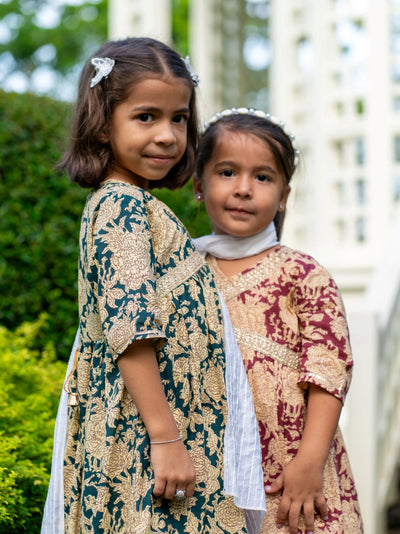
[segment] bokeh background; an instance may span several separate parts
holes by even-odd
[[[263,109],[281,118],[295,134],[302,154],[301,164],[295,176],[283,234],[284,243],[312,254],[332,272],[342,292],[349,318],[355,365],[353,382],[341,420],[359,492],[366,534],[399,534],[400,528],[400,230],[400,0],[106,0],[83,2],[76,0],[0,0],[0,367],[0,533],[40,532],[41,517],[49,476],[54,419],[69,354],[77,325],[77,254],[80,217],[87,193],[54,168],[67,144],[78,78],[83,64],[106,39],[146,34],[172,44],[183,56],[190,54],[192,65],[200,75],[199,102],[202,121],[226,107],[246,106]],[[173,208],[194,237],[210,232],[206,214],[193,198],[190,183],[180,191],[159,190],[154,193]]]

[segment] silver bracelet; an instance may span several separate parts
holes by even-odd
[[[183,436],[181,435],[179,435],[179,437],[175,439],[163,441],[156,441],[158,442],[152,441],[151,440],[150,445],[153,445],[164,444],[176,442],[183,439]]]

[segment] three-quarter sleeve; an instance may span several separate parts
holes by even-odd
[[[307,275],[296,286],[296,304],[301,340],[301,348],[300,371],[298,383],[304,387],[314,384],[322,388],[343,402],[349,387],[353,362],[351,352],[348,327],[341,295],[334,281],[327,271],[315,261],[309,267]]]
[[[98,209],[93,225],[93,236],[91,266],[89,276],[97,294],[99,311],[103,335],[109,348],[115,359],[119,357],[130,344],[136,340],[165,337],[161,323],[161,313],[157,305],[156,290],[155,259],[146,208],[138,194],[138,199],[134,195],[115,193],[104,198]]]

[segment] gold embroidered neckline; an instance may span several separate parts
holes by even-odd
[[[224,273],[221,269],[218,264],[218,259],[211,255],[206,255],[207,262],[211,264],[215,273],[219,278],[228,282],[232,282],[235,278],[240,278],[247,275],[252,271],[262,267],[266,266],[270,263],[275,265],[277,255],[281,258],[284,252],[285,258],[287,255],[288,247],[281,245],[277,245],[272,247],[271,251],[251,266],[244,269],[240,272],[232,275],[228,275]]]
[[[223,295],[226,301],[236,297],[246,290],[256,286],[269,277],[286,261],[292,250],[285,246],[279,246],[251,268],[247,269],[241,273],[230,276],[225,275],[218,266],[216,259],[212,256],[207,256],[212,270],[218,280],[217,284]]]
[[[269,248],[267,254],[265,250],[263,255],[260,254],[256,254],[257,258],[251,263],[248,266],[244,267],[239,271],[232,274],[226,274],[220,266],[218,262],[219,258],[217,258],[211,255],[208,255],[209,260],[212,264],[215,272],[218,276],[227,280],[232,280],[236,277],[240,277],[246,272],[256,268],[268,258],[282,247],[278,244]],[[246,258],[244,260],[250,259],[252,258]]]
[[[121,185],[121,184],[132,187],[139,190],[148,192],[147,190],[141,187],[131,183],[121,180],[115,178],[113,179],[106,179],[100,184],[99,189],[104,187],[108,185]]]

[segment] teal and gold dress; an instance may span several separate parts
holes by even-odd
[[[87,533],[106,534],[189,533],[246,533],[244,514],[223,491],[223,442],[227,413],[224,377],[225,361],[221,313],[212,276],[181,223],[165,205],[143,189],[125,183],[109,181],[88,196],[81,223],[79,271],[80,343],[69,386],[72,393],[68,414],[67,443],[64,460],[65,530],[68,534]],[[154,339],[162,381],[168,402],[196,470],[196,490],[193,497],[179,501],[168,501],[152,496],[153,480],[148,433],[123,382],[115,361],[133,341],[142,339]]]

